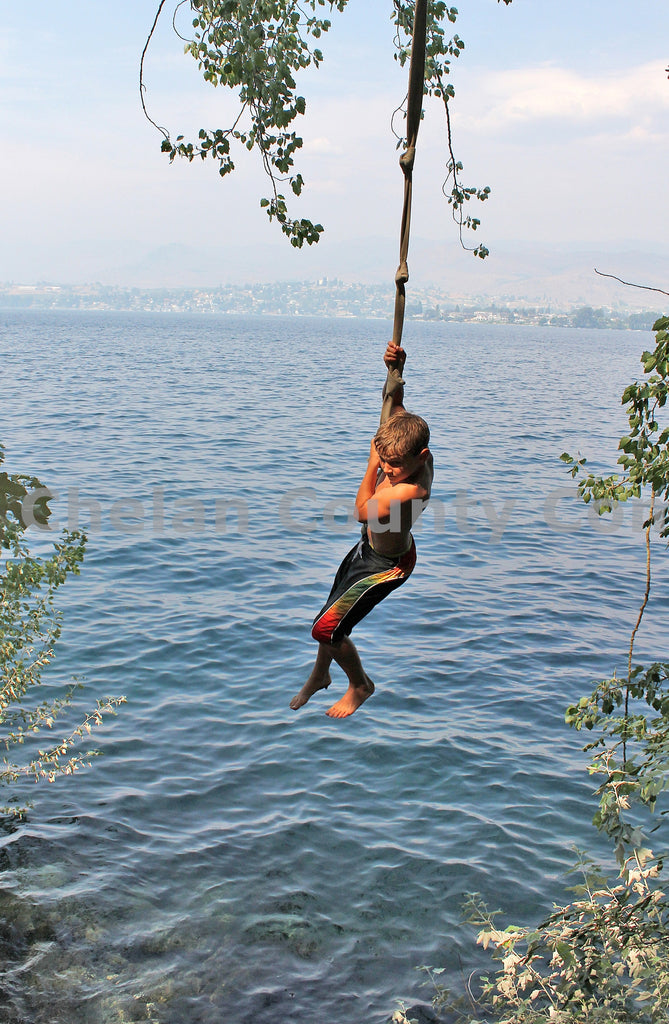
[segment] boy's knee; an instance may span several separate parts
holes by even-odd
[[[339,636],[335,637],[336,627],[333,633],[331,626],[329,628],[327,623],[320,619],[314,623],[311,634],[313,639],[320,644],[324,644],[329,647],[338,647],[342,641],[343,637]]]
[[[319,643],[330,644],[331,642],[331,636],[324,627],[323,622],[319,620],[314,623],[311,634],[314,640]]]

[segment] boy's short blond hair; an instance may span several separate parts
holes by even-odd
[[[397,412],[382,424],[377,431],[374,439],[376,448],[380,457],[386,461],[395,461],[400,462],[409,457],[416,456],[429,445],[430,435],[428,424],[418,415],[403,410]]]

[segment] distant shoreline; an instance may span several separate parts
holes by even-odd
[[[0,284],[0,310],[7,312],[34,310],[182,313],[248,315],[315,316],[335,318],[391,319],[395,291],[386,285],[347,284],[336,279],[323,279],[316,282],[284,282],[199,288],[137,288],[101,285],[58,285],[42,282],[34,285]],[[664,307],[660,304],[652,311],[624,307],[579,305],[561,309],[554,304],[531,303],[514,297],[493,299],[482,296],[467,297],[450,295],[435,288],[415,288],[407,295],[406,316],[408,320],[594,328],[649,331]]]

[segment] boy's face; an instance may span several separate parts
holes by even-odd
[[[400,460],[396,459],[386,460],[379,455],[381,469],[392,484],[396,484],[405,481],[413,476],[424,464],[429,455],[429,449],[426,448],[417,455],[407,455]]]

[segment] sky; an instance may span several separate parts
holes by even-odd
[[[316,248],[292,251],[258,205],[267,190],[256,154],[241,153],[235,174],[221,180],[213,163],[171,163],[160,151],[161,137],[142,115],[138,87],[139,59],[157,8],[157,0],[33,0],[29,5],[0,0],[0,169],[3,196],[0,253],[0,282],[175,284],[181,265],[185,284],[264,279],[367,276],[394,275],[403,185],[389,119],[406,91],[406,74],[392,58],[391,0],[351,0],[321,42],[325,63],[298,83],[308,102],[299,129],[306,142],[299,165],[307,184],[295,213],[323,223],[327,233]],[[456,30],[467,44],[451,75],[456,91],[452,112],[456,156],[464,163],[463,182],[491,186],[491,198],[476,211],[482,222],[479,239],[495,252],[645,253],[644,269],[668,266],[666,173],[669,161],[669,2],[663,0],[514,0],[510,6],[491,0],[461,0]],[[235,96],[202,83],[195,63],[172,31],[169,12],[160,24],[146,63],[147,104],[152,117],[176,134],[228,125],[235,114]],[[423,276],[427,259],[457,267],[482,262],[461,251],[441,188],[446,161],[443,107],[427,100],[415,165],[412,243]],[[641,267],[615,265],[629,273]]]

